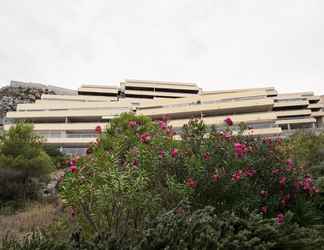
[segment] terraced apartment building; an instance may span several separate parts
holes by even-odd
[[[33,123],[34,131],[46,138],[46,143],[56,145],[68,153],[84,153],[87,146],[96,140],[95,128],[99,125],[104,128],[112,118],[117,117],[124,112],[131,112],[136,114],[148,116],[155,120],[160,119],[166,115],[170,118],[170,123],[177,132],[181,132],[181,127],[193,118],[200,118],[208,125],[215,125],[220,128],[225,126],[224,119],[229,116],[235,123],[234,129],[239,123],[244,122],[248,128],[244,133],[247,135],[266,136],[288,135],[298,129],[310,129],[317,130],[324,127],[324,100],[310,92],[279,94],[274,87],[242,89],[218,91],[204,91],[193,83],[185,83],[137,80],[125,80],[117,86],[95,85],[82,85],[78,90],[78,95],[42,95],[41,99],[32,104],[19,104],[16,112],[7,112],[5,130],[10,128],[16,121],[24,121]]]

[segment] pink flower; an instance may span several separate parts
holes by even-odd
[[[272,142],[271,138],[267,138],[263,140],[264,143],[268,145],[271,145],[272,143]]]
[[[161,149],[159,155],[160,159],[164,158],[165,154],[166,153],[162,150]]]
[[[252,168],[248,168],[244,170],[243,175],[246,177],[251,177],[255,175],[256,174],[256,170]]]
[[[73,159],[71,161],[70,159],[69,165],[72,166],[76,165],[76,161],[77,160]]]
[[[287,167],[288,165],[287,170],[290,171],[293,169],[294,165],[292,160],[290,159],[288,159],[287,162]]]
[[[264,215],[267,214],[268,210],[267,206],[263,206],[260,208],[260,212]]]
[[[247,148],[245,144],[237,143],[235,143],[234,146],[235,153],[238,158],[240,158],[244,156],[247,152]]]
[[[232,176],[232,181],[238,182],[241,178],[242,172],[242,170],[237,170]]]
[[[277,224],[279,224],[280,225],[284,223],[284,218],[285,220],[284,214],[280,213],[278,215],[277,213],[276,220]]]
[[[178,151],[176,148],[173,148],[171,151],[171,155],[173,158],[177,157]]]
[[[260,192],[260,196],[263,196],[261,197],[266,198],[268,196],[268,192],[263,190],[261,191]]]
[[[132,164],[134,168],[138,168],[139,164],[139,160],[135,159],[134,159],[132,163]]]
[[[144,133],[140,135],[140,141],[143,143],[147,143],[151,140],[151,136],[148,132],[144,132]]]
[[[287,178],[284,176],[280,176],[279,179],[280,188],[282,191],[285,187],[286,182]]]
[[[129,129],[130,128],[134,128],[138,125],[136,121],[129,121],[128,124]]]
[[[313,182],[312,178],[309,176],[305,176],[303,181],[302,184],[303,190],[309,193],[312,193],[316,191],[317,190],[314,185]]]
[[[210,155],[207,151],[203,156],[203,158],[205,161],[209,161],[210,159]]]
[[[280,203],[284,206],[286,206],[288,203],[290,199],[290,195],[289,194],[285,195],[281,200]]]
[[[232,126],[233,124],[233,122],[231,118],[229,117],[227,117],[224,121],[228,126]]]
[[[69,171],[72,173],[77,173],[78,170],[76,166],[74,165],[73,165],[69,167]]]
[[[191,178],[188,178],[186,181],[186,186],[190,188],[195,189],[197,187],[198,183],[198,182]]]
[[[214,174],[214,176],[213,174],[211,178],[214,183],[216,183],[220,180],[220,176],[218,174]]]
[[[97,134],[101,134],[102,133],[102,129],[101,126],[97,125],[99,126],[96,126],[95,130]]]
[[[167,122],[163,120],[162,120],[158,121],[158,122],[160,129],[164,130],[167,129]]]
[[[224,132],[223,135],[226,140],[232,139],[230,138],[232,137],[231,133],[227,132]]]
[[[272,169],[272,174],[278,174],[282,171],[280,169],[276,168],[274,169]]]

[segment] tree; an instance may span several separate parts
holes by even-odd
[[[13,201],[31,199],[36,198],[39,190],[41,181],[46,178],[53,168],[53,164],[50,158],[42,148],[42,141],[40,137],[34,134],[32,126],[24,123],[17,123],[16,126],[11,127],[8,132],[5,132],[0,138],[0,200],[5,201]]]

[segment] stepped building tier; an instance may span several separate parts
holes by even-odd
[[[159,81],[135,80],[126,79],[117,86],[101,85],[83,85],[78,89],[77,94],[67,94],[57,95],[43,94],[40,99],[31,104],[18,104],[16,112],[7,112],[4,127],[6,131],[18,121],[32,122],[34,131],[45,137],[47,143],[59,146],[64,152],[72,154],[79,153],[84,153],[88,145],[96,140],[95,128],[99,125],[103,128],[109,125],[109,121],[125,112],[131,112],[135,114],[148,116],[157,121],[167,115],[170,119],[170,124],[179,134],[183,125],[193,118],[198,118],[203,120],[207,126],[215,125],[221,129],[225,126],[224,119],[229,116],[234,122],[234,130],[242,122],[246,124],[248,129],[244,133],[248,135],[259,136],[283,136],[288,135],[299,129],[319,130],[324,127],[324,98],[316,95],[312,92],[292,93],[280,94],[273,87],[263,88],[240,89],[216,91],[204,91],[194,83],[163,82]]]

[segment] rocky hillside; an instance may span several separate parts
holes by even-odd
[[[36,99],[40,99],[40,98],[43,93],[54,94],[55,94],[55,92],[42,89],[26,87],[16,87],[8,86],[0,89],[0,125],[1,125],[3,118],[8,111],[15,111],[17,106],[17,104],[26,103],[33,103]]]

